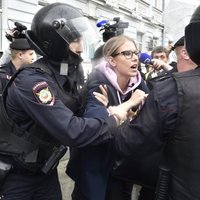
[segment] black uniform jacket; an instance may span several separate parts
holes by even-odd
[[[130,179],[136,183],[142,185],[155,188],[157,181],[159,169],[159,164],[165,164],[165,148],[169,139],[173,135],[173,131],[176,126],[177,118],[177,90],[176,83],[172,75],[167,75],[162,77],[157,77],[152,84],[153,87],[146,100],[145,103],[135,119],[129,122],[126,122],[121,125],[115,135],[115,145],[116,149],[121,156],[124,157],[124,161],[122,160],[123,165],[120,164],[120,168],[115,172],[115,175]]]
[[[55,76],[60,87],[64,87],[64,84],[68,82],[67,76],[61,76],[48,61],[44,57],[34,63],[30,66],[20,72],[15,78],[8,88],[6,99],[6,107],[9,117],[17,123],[22,128],[28,131],[35,123],[40,125],[49,135],[62,144],[69,146],[83,146],[89,144],[95,144],[111,138],[116,126],[116,123],[113,117],[108,118],[107,120],[82,118],[76,117],[70,109],[70,107],[66,107],[58,96],[58,92],[56,89],[56,85]],[[47,65],[53,73],[53,76],[36,66]]]
[[[115,137],[115,141],[116,147],[119,153],[125,156],[133,155],[137,158],[144,158],[147,156],[163,147],[163,146],[168,139],[175,127],[177,118],[177,92],[176,83],[172,76],[165,76],[163,77],[158,77],[153,84],[153,89],[149,94],[140,112],[136,118],[132,122],[122,124],[119,128]]]

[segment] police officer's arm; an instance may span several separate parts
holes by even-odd
[[[13,113],[9,114],[18,119],[22,117],[22,121],[18,121],[18,123],[24,126],[23,122],[24,123],[30,123],[31,119],[39,124],[47,130],[49,134],[50,134],[58,140],[65,145],[72,146],[83,146],[91,143],[95,144],[111,138],[115,132],[116,128],[116,119],[112,116],[106,119],[107,120],[100,119],[78,118],[65,106],[58,97],[54,84],[55,84],[48,74],[39,74],[33,70],[24,70],[16,77],[15,81],[12,85],[9,92],[7,99],[9,110],[13,110]],[[16,106],[19,112],[15,112]],[[13,114],[18,116],[13,116]]]
[[[147,95],[145,92],[139,89],[136,89],[132,94],[130,98],[126,101],[120,104],[117,108],[122,107],[122,110],[129,110],[134,107],[138,107],[141,103],[143,103],[145,98]],[[98,101],[102,103],[105,107],[107,107],[109,103],[109,99],[108,94],[109,92],[106,85],[99,85],[99,88],[101,92],[102,93],[96,92],[94,90],[93,94]]]
[[[144,105],[138,115],[134,120],[129,123],[125,123],[120,126],[115,136],[115,142],[117,151],[121,154],[127,156],[132,155],[139,159],[144,156],[147,156],[158,150],[163,147],[164,144],[171,133],[175,126],[177,114],[177,104],[176,87],[174,82],[170,79],[157,84],[153,86],[155,88],[151,91],[146,100]]]

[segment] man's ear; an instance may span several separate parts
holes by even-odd
[[[18,59],[22,59],[22,56],[23,52],[21,51],[20,50],[17,54],[17,56],[20,58]]]
[[[186,49],[185,48],[181,50],[182,55],[184,58],[185,59],[190,59],[189,55],[188,54]]]
[[[116,62],[114,58],[111,56],[110,55],[107,59],[107,60],[111,66],[115,67],[116,66]]]

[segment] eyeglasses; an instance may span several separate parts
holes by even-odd
[[[117,56],[121,54],[122,55],[127,59],[132,59],[133,55],[138,56],[139,52],[137,51],[133,51],[128,50],[124,51],[117,53],[111,56],[113,56],[113,57]]]

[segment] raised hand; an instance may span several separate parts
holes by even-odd
[[[152,68],[154,70],[159,70],[164,69],[162,70],[168,71],[172,69],[172,66],[171,66],[163,61],[158,59],[152,59],[151,62],[153,63]]]

